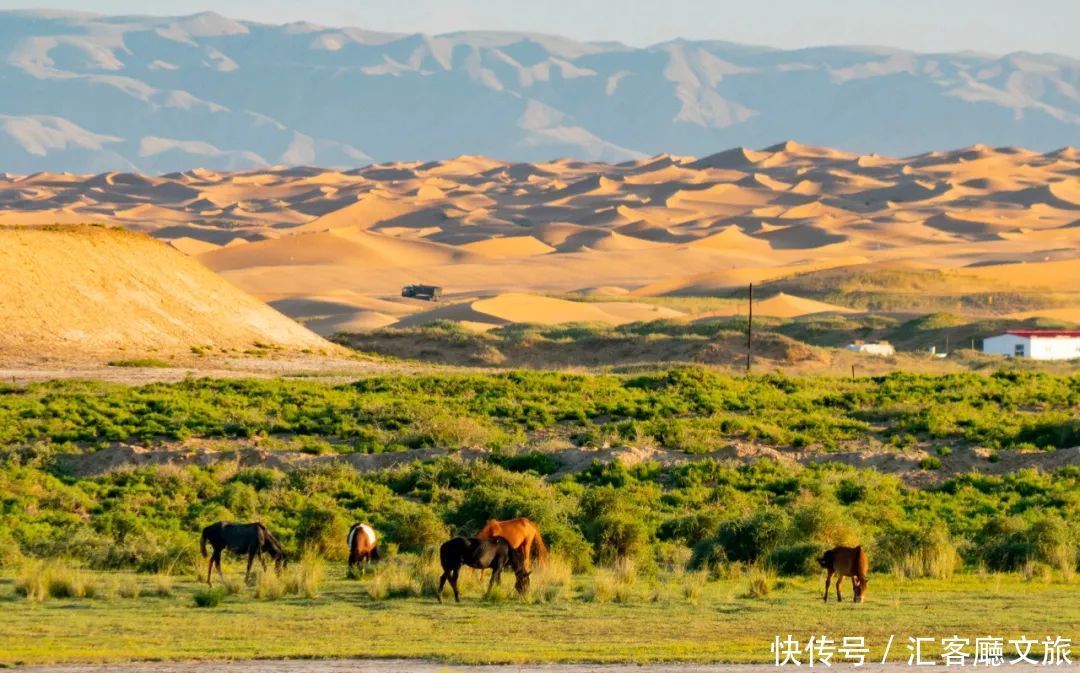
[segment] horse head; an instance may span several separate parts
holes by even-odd
[[[515,569],[515,590],[520,594],[524,594],[528,589],[530,585],[530,580],[531,572],[523,569],[525,568]]]

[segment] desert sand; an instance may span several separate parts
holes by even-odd
[[[0,228],[0,325],[0,357],[58,357],[64,359],[98,356],[129,357],[192,355],[194,351],[222,354],[261,350],[338,354],[339,348],[235,287],[194,260],[163,243],[143,234],[94,227]]]
[[[1080,154],[1070,148],[1043,154],[1012,148],[971,147],[902,158],[854,154],[789,142],[758,150],[739,148],[700,158],[663,155],[619,164],[561,160],[526,165],[470,155],[445,161],[392,163],[347,170],[294,167],[229,173],[195,170],[161,176],[42,174],[0,177],[0,223],[97,221],[148,233],[323,335],[449,318],[481,328],[514,322],[628,321],[679,317],[679,312],[634,302],[634,297],[716,294],[809,272],[893,265],[949,270],[956,281],[1049,291],[1080,292]],[[758,314],[790,317],[845,308],[776,292],[759,295]],[[400,298],[400,287],[415,282],[442,285],[446,303],[436,305]],[[612,302],[582,304],[549,297],[574,292],[611,295]],[[1080,307],[1057,306],[1051,316],[1076,317]]]

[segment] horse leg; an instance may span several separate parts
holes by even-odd
[[[443,574],[440,576],[437,595],[437,599],[440,604],[442,601],[442,594],[445,584],[448,579],[448,571],[444,570]]]
[[[835,582],[835,587],[837,602],[842,602],[841,590],[841,586],[843,575],[838,574],[836,584]]]
[[[264,574],[267,569],[267,565],[264,557],[260,549],[258,552],[258,559],[262,567]]]
[[[245,576],[245,584],[249,581],[252,567],[256,555],[256,551],[249,551],[249,556]]]
[[[460,568],[453,570],[450,579],[451,586],[453,590],[456,604],[460,602],[459,590],[458,585],[458,579],[460,571]]]
[[[853,575],[851,579],[852,580],[852,584],[854,600],[855,603],[861,602],[861,585],[858,579],[858,577]]]
[[[530,571],[532,543],[533,545],[533,538],[530,536],[525,539],[523,546],[524,558],[524,567],[526,571]]]
[[[825,582],[824,602],[828,602],[830,583],[834,572],[830,569],[827,573],[826,584]]]
[[[216,555],[212,555],[208,561],[207,580],[206,580],[209,587],[212,587],[212,571],[214,564],[214,559]]]
[[[212,561],[216,566],[221,580],[224,585],[226,581],[223,574],[221,562],[222,551],[216,551],[212,557]]]

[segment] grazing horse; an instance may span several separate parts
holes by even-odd
[[[207,584],[212,587],[211,574],[215,564],[223,582],[225,581],[221,566],[221,557],[223,550],[227,549],[238,555],[247,554],[248,558],[245,582],[249,580],[253,561],[257,556],[265,571],[266,565],[263,552],[274,559],[276,569],[280,571],[286,560],[283,548],[262,523],[248,523],[216,522],[203,529],[200,541],[200,548],[203,558],[207,558],[207,543],[209,542],[213,550],[208,566]]]
[[[481,570],[491,568],[493,572],[488,587],[488,593],[501,577],[501,570],[508,565],[513,569],[516,578],[515,588],[520,595],[528,588],[530,573],[526,570],[521,552],[511,546],[507,540],[501,537],[487,538],[472,538],[456,537],[440,545],[440,560],[443,571],[439,581],[437,599],[442,603],[442,592],[447,581],[451,584],[456,602],[460,602],[458,579],[461,567],[467,566]]]
[[[858,603],[862,602],[867,590],[868,581],[867,577],[868,567],[867,557],[861,546],[849,547],[839,546],[827,551],[818,559],[818,563],[828,571],[825,587],[824,602],[828,602],[830,581],[835,573],[837,577],[835,586],[837,602],[842,601],[840,587],[843,577],[851,577],[854,594],[854,601]]]
[[[536,543],[537,558],[542,563],[546,562],[547,550],[537,525],[527,518],[522,517],[503,521],[491,520],[477,533],[476,538],[491,538],[500,537],[505,538],[512,548],[522,552],[526,571],[530,569],[530,560],[533,544]]]
[[[360,567],[362,572],[366,572],[368,562],[378,561],[380,557],[376,533],[373,527],[367,523],[356,523],[350,529],[347,539],[347,543],[349,551],[348,568],[350,572],[356,567]]]

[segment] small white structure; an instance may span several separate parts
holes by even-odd
[[[872,343],[868,343],[862,340],[856,340],[847,346],[847,350],[875,356],[891,356],[895,354],[895,349],[892,344],[884,340]]]
[[[1080,358],[1080,330],[1010,330],[1000,335],[983,339],[983,353],[1010,357],[1023,357],[1041,360],[1063,360]]]

